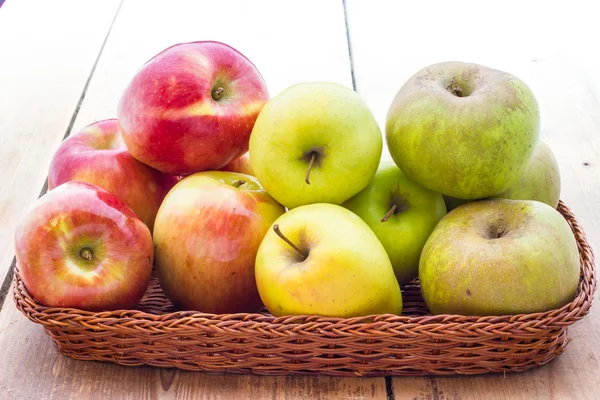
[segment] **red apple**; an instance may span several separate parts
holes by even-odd
[[[45,306],[75,308],[91,311],[96,311],[133,308],[139,301],[148,287],[153,261],[153,248],[151,234],[147,227],[124,202],[105,190],[91,184],[80,182],[69,182],[49,192],[37,201],[16,230],[15,243],[17,263],[24,285],[34,298]]]
[[[112,193],[125,202],[148,227],[152,230],[156,214],[164,197],[177,181],[177,177],[162,173],[140,162],[131,156],[122,140],[117,119],[111,119],[97,122],[84,128],[79,132],[63,141],[53,157],[50,167],[48,181],[48,188],[52,189],[66,182],[73,181],[80,181],[94,184]]]
[[[245,153],[245,154],[235,159],[219,170],[223,171],[236,172],[254,176],[254,172],[250,160],[249,153]]]
[[[238,173],[214,171],[194,174],[182,180],[167,195],[157,215],[154,233],[156,267],[161,285],[168,298],[179,308],[211,313],[257,312],[262,305],[257,289],[254,272],[255,259],[259,245],[273,222],[285,212],[284,208],[268,195],[254,177]]]
[[[241,53],[229,46],[218,42],[207,41],[177,44],[166,49],[147,62],[136,74],[125,90],[119,102],[117,113],[124,140],[131,154],[137,159],[163,172],[180,175],[188,175],[199,171],[216,170],[248,151],[249,137],[257,116],[268,99],[268,90],[262,77],[254,65]]]

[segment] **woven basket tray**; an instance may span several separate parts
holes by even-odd
[[[31,320],[42,325],[62,353],[75,359],[108,361],[127,366],[147,365],[193,370],[264,374],[320,374],[344,376],[481,374],[491,372],[522,371],[547,363],[562,352],[567,344],[567,327],[588,314],[596,286],[593,255],[582,230],[568,208],[561,202],[558,208],[572,228],[579,247],[581,266],[581,277],[576,299],[559,309],[543,313],[495,317],[469,317],[457,315],[431,316],[422,299],[417,281],[403,287],[404,312],[402,316],[386,315],[344,319],[313,316],[274,317],[268,314],[228,314],[218,315],[193,312],[176,312],[161,291],[157,278],[153,277],[148,291],[136,310],[93,313],[74,309],[42,307],[26,290],[16,269],[13,290],[14,301],[19,310]]]

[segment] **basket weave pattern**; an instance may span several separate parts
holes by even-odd
[[[403,316],[387,315],[342,319],[311,316],[274,317],[268,314],[207,314],[189,311],[177,312],[163,295],[157,280],[153,277],[148,291],[136,310],[115,311],[94,313],[74,309],[42,307],[27,291],[16,269],[12,294],[17,308],[31,320],[42,325],[62,353],[75,359],[107,361],[129,366],[146,365],[216,372],[220,371],[269,375],[290,374],[349,376],[480,374],[491,372],[523,371],[547,363],[562,352],[568,343],[566,328],[589,313],[596,286],[593,255],[583,231],[568,208],[561,202],[558,209],[571,226],[579,248],[581,265],[581,278],[576,298],[562,308],[548,312],[510,316],[471,317],[458,315],[431,316],[423,301],[417,281],[402,287],[404,304]]]

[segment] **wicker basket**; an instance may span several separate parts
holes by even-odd
[[[581,264],[581,278],[576,298],[562,308],[544,313],[494,317],[469,317],[458,315],[431,316],[424,303],[417,282],[403,287],[404,316],[380,315],[347,319],[312,316],[274,317],[267,314],[232,314],[218,315],[193,312],[176,312],[163,294],[155,277],[137,310],[92,313],[74,309],[50,308],[39,305],[26,290],[16,269],[13,290],[14,300],[19,310],[31,320],[42,325],[63,354],[77,359],[108,361],[127,366],[147,365],[193,370],[264,374],[323,374],[337,376],[427,375],[478,374],[493,372],[522,371],[547,363],[562,352],[567,344],[567,327],[588,314],[596,287],[593,255],[582,230],[568,208],[562,202],[558,208],[572,228],[579,247]]]

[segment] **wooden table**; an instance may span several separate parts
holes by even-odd
[[[7,0],[0,9],[0,182],[0,304],[8,291],[12,277],[14,229],[22,216],[45,188],[44,183],[52,154],[64,137],[93,121],[115,116],[117,100],[123,88],[139,66],[160,50],[176,42],[211,39],[223,41],[241,50],[258,66],[274,95],[296,82],[317,80],[332,81],[355,87],[367,101],[382,126],[389,103],[402,83],[418,69],[437,61],[454,60],[476,62],[514,73],[527,82],[536,94],[542,112],[542,136],[554,150],[562,171],[563,198],[582,222],[594,249],[600,238],[600,55],[596,48],[600,32],[592,6],[574,0],[560,6],[541,2],[453,2],[333,1],[168,1],[116,0],[79,1]],[[15,399],[68,398],[123,398],[300,399],[359,398],[372,399],[583,398],[600,399],[600,308],[597,303],[588,317],[569,330],[572,342],[556,361],[530,372],[503,376],[390,378],[267,377],[196,373],[150,368],[127,368],[105,363],[80,362],[61,356],[41,328],[26,320],[7,298],[0,311],[0,398]]]

